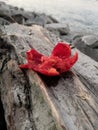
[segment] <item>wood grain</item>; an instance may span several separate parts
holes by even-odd
[[[4,34],[2,38],[3,40],[0,44],[0,54],[1,52],[0,61],[1,74],[0,83],[1,98],[3,103],[5,114],[6,121],[8,130],[27,130],[25,129],[32,130],[98,130],[98,96],[97,98],[98,92],[98,63],[93,60],[79,51],[77,50],[79,54],[79,59],[75,66],[68,72],[59,76],[55,77],[49,77],[41,75],[29,70],[21,70],[18,65],[26,62],[25,57],[25,52],[33,47],[40,52],[46,55],[49,55],[54,46],[59,39],[55,36],[51,34],[46,30],[39,26],[26,27],[26,26],[16,24],[12,24],[7,26],[2,30]]]

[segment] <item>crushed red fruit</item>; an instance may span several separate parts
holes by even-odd
[[[78,55],[77,51],[72,57],[71,54],[71,49],[69,45],[64,43],[61,43],[61,42],[57,44],[54,48],[50,56],[45,56],[41,54],[34,49],[32,49],[26,52],[26,58],[28,62],[25,64],[20,65],[20,68],[30,69],[45,75],[52,76],[60,75],[60,74],[65,72],[69,70],[70,70],[70,69],[74,64],[77,60],[78,59]]]

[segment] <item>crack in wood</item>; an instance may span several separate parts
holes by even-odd
[[[2,62],[1,68],[0,69],[0,73],[2,73],[5,66],[8,60],[6,57]]]
[[[86,119],[87,118],[93,129],[93,130],[97,130],[96,129],[89,116],[85,110],[82,104],[80,103],[83,103],[78,100],[78,102],[82,110],[85,115]]]
[[[98,97],[97,91],[95,91],[95,89],[93,88],[95,88],[93,84],[90,84],[90,82],[88,82],[88,80],[84,77],[81,75],[75,70],[75,71],[77,74],[82,83],[86,86],[86,89],[87,87],[89,91],[97,97]]]

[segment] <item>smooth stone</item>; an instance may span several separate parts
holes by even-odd
[[[98,61],[98,48],[92,48],[86,44],[85,43],[82,39],[82,37],[79,38],[79,37],[73,41],[72,44],[83,53],[87,55],[93,59],[97,61]]]
[[[84,43],[92,48],[98,48],[98,37],[94,35],[86,35],[88,36],[84,36],[83,35],[82,40]]]
[[[45,27],[46,28],[50,31],[52,32],[57,31],[61,34],[59,35],[67,35],[70,31],[68,24],[62,23],[53,23],[51,24],[46,24]]]

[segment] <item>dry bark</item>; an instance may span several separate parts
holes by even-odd
[[[26,26],[15,24],[11,25],[7,26],[3,29],[2,28],[3,35],[0,41],[0,84],[1,98],[3,106],[5,113],[5,118],[7,126],[7,130],[98,130],[98,96],[97,98],[98,92],[98,80],[97,82],[98,74],[98,63],[93,60],[87,56],[78,51],[79,55],[79,59],[78,61],[72,70],[60,76],[56,77],[48,77],[41,75],[29,70],[21,70],[18,65],[26,62],[25,57],[25,52],[33,47],[40,52],[46,55],[49,55],[55,43],[58,39],[56,37],[52,37],[46,30],[39,26],[26,27]]]

